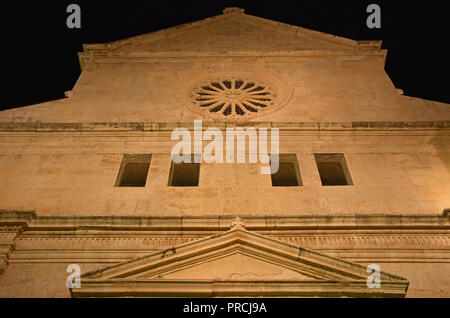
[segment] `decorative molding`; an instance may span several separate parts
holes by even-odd
[[[286,51],[282,50],[262,51],[190,51],[148,52],[113,52],[97,51],[79,52],[78,55],[83,70],[88,67],[98,67],[99,64],[105,63],[112,64],[116,63],[123,64],[124,62],[131,63],[152,63],[161,61],[168,62],[172,60],[181,61],[202,61],[203,58],[206,61],[212,58],[247,58],[262,60],[266,59],[271,60],[275,58],[290,59],[293,61],[312,59],[312,58],[328,60],[333,59],[337,61],[344,59],[358,59],[365,60],[372,59],[383,64],[385,61],[387,50],[383,49],[375,51],[355,50],[294,50]]]
[[[125,249],[141,249],[145,250],[152,249],[161,249],[186,243],[202,238],[203,236],[192,238],[178,237],[175,233],[173,237],[140,237],[134,238],[112,237],[105,238],[100,235],[96,237],[77,237],[77,236],[66,238],[57,237],[55,238],[44,237],[22,238],[16,243],[15,248],[17,251],[30,250],[64,250],[68,251],[73,250],[85,250],[92,249],[96,250]]]
[[[258,127],[277,128],[281,131],[362,131],[366,132],[371,131],[387,131],[393,135],[397,131],[422,131],[447,130],[450,129],[450,121],[445,120],[441,121],[395,122],[293,122],[289,123],[271,122],[253,122],[249,123],[235,122],[207,121],[203,123],[203,128],[214,127],[224,130],[226,127],[236,125],[243,128],[250,127]],[[132,122],[87,123],[36,123],[12,122],[10,123],[0,123],[0,132],[12,132],[17,133],[24,132],[65,132],[63,133],[78,132],[94,133],[103,132],[115,132],[119,133],[136,131],[143,132],[170,132],[176,128],[183,127],[190,129],[193,128],[193,122],[172,123]]]
[[[75,298],[88,297],[183,297],[191,298],[196,297],[301,297],[371,297],[404,298],[409,283],[401,282],[383,282],[382,288],[367,289],[366,281],[352,281],[344,282],[308,281],[304,282],[282,281],[275,282],[259,281],[208,281],[192,280],[174,281],[169,283],[161,280],[152,280],[138,281],[121,279],[106,281],[83,281],[81,289],[70,289],[71,296]]]
[[[8,264],[7,259],[8,258],[1,254],[0,255],[0,275],[1,275],[6,271]]]
[[[78,229],[99,231],[106,230],[110,233],[115,230],[126,231],[177,231],[185,231],[185,233],[219,231],[227,230],[235,216],[163,216],[159,217],[143,216],[63,216],[36,216],[35,212],[4,211],[0,210],[0,225],[9,227],[20,225],[25,231],[34,233],[59,230],[68,231],[74,231]],[[391,235],[396,231],[406,234],[408,230],[435,231],[443,231],[446,235],[450,229],[450,218],[449,214],[433,215],[410,215],[358,214],[356,215],[292,216],[240,216],[245,222],[246,229],[257,231],[284,231],[291,230],[312,231],[317,234],[322,230],[346,231],[353,234],[361,234],[363,230],[377,231],[381,233],[388,231],[387,234]]]
[[[1,232],[12,233],[18,233],[20,234],[23,230],[23,226],[19,225],[0,225],[0,234],[4,234]]]
[[[247,230],[243,226],[242,220],[238,219],[233,220],[231,229],[223,233],[174,247],[173,248],[83,274],[81,288],[70,289],[73,297],[94,296],[118,297],[125,296],[254,296],[289,296],[293,297],[308,296],[376,296],[405,297],[409,282],[404,278],[384,272],[380,272],[380,278],[384,283],[374,291],[366,286],[367,272],[365,266],[303,248],[299,248]],[[209,271],[204,272],[203,264],[219,261]],[[244,281],[239,274],[254,277]],[[201,272],[202,279],[197,278]]]
[[[342,233],[342,235],[299,235],[281,236],[276,234],[268,235],[271,237],[294,246],[313,248],[334,248],[338,247],[359,249],[360,248],[380,248],[437,249],[450,249],[450,233],[441,235],[431,234],[425,235],[421,234],[417,235],[392,234],[376,235],[351,235]],[[35,249],[40,250],[46,249],[56,250],[60,249],[67,250],[94,249],[108,250],[109,249],[159,249],[178,245],[197,240],[209,235],[207,234],[188,238],[179,236],[179,234],[175,233],[168,237],[160,237],[153,234],[141,234],[145,237],[101,237],[102,233],[95,237],[78,237],[75,235],[72,237],[40,237],[23,237],[15,243],[15,250],[31,250]],[[116,235],[120,234],[115,232]]]
[[[236,217],[236,219],[235,217],[231,223],[231,229],[245,229],[245,223],[243,221],[240,217]]]
[[[350,235],[346,234],[330,236],[326,235],[292,236],[276,236],[276,239],[297,246],[304,246],[310,248],[334,248],[338,247],[347,248],[376,248],[381,249],[392,248],[415,249],[448,249],[450,253],[450,232],[449,234],[437,235],[429,234],[431,235],[406,235],[390,234],[380,235]]]
[[[9,262],[9,257],[15,243],[20,236],[23,231],[24,225],[1,225],[2,221],[1,214],[0,215],[0,275],[2,275],[7,269]],[[14,213],[6,213],[4,218],[16,216]],[[11,220],[10,221],[16,222],[19,220]]]
[[[224,64],[212,64],[214,65],[209,64],[200,68],[198,72],[209,73],[219,73],[226,74],[239,72],[250,73],[255,71],[255,65],[246,63],[245,64],[241,63],[228,63]]]
[[[410,259],[425,262],[430,253],[440,252],[442,262],[448,260],[450,251],[450,220],[448,214],[407,216],[403,215],[374,215],[263,217],[249,216],[235,219],[231,216],[203,217],[170,217],[78,216],[52,216],[38,217],[32,212],[0,211],[0,246],[5,247],[2,254],[6,260],[9,254],[13,262],[58,262],[62,259],[72,258],[104,261],[108,253],[118,259],[133,257],[152,250],[163,250],[202,239],[211,235],[219,235],[228,229],[231,224],[262,234],[290,245],[341,254],[353,251],[367,252],[369,256],[391,258],[401,258],[408,253]],[[390,251],[384,255],[379,251]]]
[[[26,224],[30,222],[35,219],[36,219],[37,215],[36,215],[35,211],[28,211],[8,210],[0,210],[0,226],[5,225],[9,226],[16,225],[26,226]]]

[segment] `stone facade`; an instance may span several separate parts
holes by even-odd
[[[291,282],[276,289],[270,281],[265,283],[278,296],[371,296],[450,297],[450,228],[448,212],[441,212],[450,206],[450,105],[404,96],[392,83],[384,70],[386,52],[377,41],[355,41],[247,15],[241,9],[227,8],[222,15],[160,31],[106,44],[88,44],[79,55],[82,72],[75,86],[65,99],[0,112],[0,297],[63,297],[93,295],[120,296],[120,289],[136,287],[137,279],[147,279],[144,290],[136,290],[136,295],[182,294],[192,287],[190,295],[214,295],[204,291],[216,288],[226,295],[261,295],[261,290],[244,287],[246,281],[280,272]],[[179,126],[192,130],[194,120],[203,120],[203,128],[279,128],[280,154],[295,154],[302,179],[301,187],[273,187],[270,175],[260,174],[260,164],[202,164],[198,187],[168,187],[171,165],[172,131]],[[151,282],[147,272],[132,268],[124,272],[143,272],[138,278],[127,274],[128,286],[114,284],[114,276],[91,274],[102,269],[106,273],[122,268],[138,256],[151,263],[158,252],[186,249],[183,260],[188,262],[196,253],[207,253],[201,242],[213,246],[229,239],[235,244],[223,261],[216,263],[207,255],[187,271],[193,280],[207,269],[217,274],[206,287],[200,284],[170,286]],[[353,185],[331,187],[322,185],[314,156],[320,153],[343,153]],[[123,154],[152,154],[145,187],[115,187]],[[379,264],[390,287],[379,293],[362,287],[361,266]],[[309,272],[300,264],[286,266],[294,247],[321,258]],[[68,264],[80,264],[86,284],[79,291],[66,286]],[[209,103],[198,98],[204,88],[215,83],[222,85],[216,100],[236,101],[236,107]],[[224,280],[223,268],[234,268],[243,285],[232,279],[226,287],[216,283]],[[258,104],[250,103],[255,97],[242,89],[252,83],[265,94]],[[237,215],[244,220],[245,230],[234,232],[229,226]],[[348,290],[339,286],[350,277],[355,280]],[[282,258],[271,259],[277,249],[286,251]],[[227,93],[228,81],[241,88]],[[166,275],[166,265],[156,261],[155,265]],[[229,266],[243,260],[249,268]],[[323,282],[333,276],[337,283],[329,286]],[[185,273],[176,267],[168,277],[180,277],[172,273]],[[234,242],[231,234],[249,238]],[[310,274],[328,268],[321,276]],[[263,249],[271,250],[272,254],[261,254]],[[300,283],[315,279],[314,285]],[[258,251],[249,250],[249,245],[256,246]],[[264,264],[251,261],[257,258]]]

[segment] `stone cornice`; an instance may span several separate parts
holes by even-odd
[[[406,131],[410,130],[423,131],[450,130],[450,120],[443,120],[441,121],[390,122],[385,121],[377,122],[370,122],[366,121],[354,122],[287,122],[283,123],[279,122],[248,122],[244,123],[232,122],[202,122],[203,130],[212,127],[221,129],[241,127],[244,128],[252,127],[263,128],[277,128],[281,131]],[[0,133],[5,132],[99,132],[155,131],[171,131],[179,127],[184,127],[189,129],[193,129],[193,122],[181,122],[177,123],[161,122],[104,122],[102,123],[0,123]]]
[[[207,51],[158,52],[122,52],[96,51],[78,52],[80,58],[84,59],[95,58],[95,57],[102,58],[108,57],[111,58],[190,58],[227,57],[342,57],[340,58],[350,57],[354,58],[359,57],[380,57],[384,58],[387,54],[387,50],[369,51],[371,50],[359,50],[356,48],[353,49],[345,50],[301,50],[279,51],[229,51],[225,52]]]
[[[9,257],[13,249],[14,244],[20,236],[22,232],[27,225],[34,213],[26,212],[6,212],[0,211],[0,276],[5,271],[9,263]]]
[[[176,216],[170,217],[132,216],[38,216],[33,212],[7,211],[0,211],[0,226],[6,226],[21,225],[24,229],[33,231],[78,230],[90,230],[163,231],[222,231],[228,229],[234,216],[216,216],[194,217],[186,216],[180,217]],[[441,215],[356,215],[328,216],[241,216],[245,221],[247,230],[300,230],[304,231],[333,230],[344,230],[350,232],[365,230],[450,230],[450,216],[446,213]]]
[[[32,221],[36,219],[36,213],[33,211],[10,211],[0,210],[0,230],[9,228],[13,227],[17,227],[26,228]]]
[[[78,53],[79,60],[82,71],[90,64],[104,63],[145,62],[165,61],[176,60],[177,62],[194,59],[198,60],[212,58],[275,58],[279,59],[284,58],[290,58],[294,59],[303,58],[321,58],[337,60],[358,60],[373,59],[378,62],[384,67],[387,55],[387,50],[370,51],[353,49],[355,50],[309,50],[287,51],[253,52],[244,51],[222,52],[126,52],[91,51]]]
[[[166,249],[198,240],[211,235],[216,235],[228,230],[233,219],[233,216],[197,217],[101,216],[38,216],[32,212],[8,211],[0,211],[0,240],[4,249],[0,252],[5,267],[8,262],[23,263],[57,263],[77,260],[82,263],[97,262],[115,263],[154,251]],[[392,260],[415,262],[449,262],[450,225],[450,217],[447,213],[441,215],[357,215],[335,216],[261,216],[241,216],[245,222],[245,228],[293,246],[309,248],[341,256],[353,261],[364,262],[376,259],[380,262]]]
[[[71,297],[188,297],[310,297],[404,297],[408,288],[408,283],[400,281],[382,283],[382,289],[368,289],[365,281],[352,281],[348,282],[328,281],[295,282],[287,281],[270,282],[262,281],[205,281],[196,280],[174,281],[170,283],[154,280],[138,281],[119,279],[121,280],[82,282],[82,289],[71,289]]]

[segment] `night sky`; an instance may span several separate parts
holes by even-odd
[[[386,70],[396,87],[403,89],[406,95],[450,103],[449,77],[450,63],[448,47],[450,26],[450,11],[443,7],[445,1],[423,1],[412,3],[408,1],[320,1],[316,0],[264,1],[200,1],[196,0],[176,1],[169,0],[159,1],[148,0],[115,2],[111,1],[56,1],[18,1],[7,6],[2,3],[0,24],[2,36],[2,87],[0,97],[0,109],[18,107],[63,98],[65,91],[72,89],[80,73],[77,54],[82,50],[81,43],[103,43],[154,31],[220,14],[225,7],[234,6],[244,8],[246,13],[356,40],[383,40],[383,49],[389,49]],[[369,29],[366,25],[366,6],[371,3],[380,4],[382,18],[381,29]],[[72,2],[81,6],[81,29],[68,29],[66,25],[66,8]]]

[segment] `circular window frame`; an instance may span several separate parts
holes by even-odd
[[[285,79],[277,73],[267,71],[264,69],[255,69],[238,71],[235,66],[233,71],[225,71],[211,72],[211,70],[199,71],[182,76],[177,84],[177,91],[176,95],[177,99],[180,104],[206,119],[214,121],[246,121],[264,116],[278,110],[285,105],[290,99],[292,95],[292,89]],[[252,87],[245,91],[224,85],[223,81],[237,81],[240,80],[249,83],[253,83],[257,87],[263,87],[264,91],[270,94],[270,101],[264,100],[254,100],[254,103],[245,103],[250,107],[245,107],[242,103],[247,98],[255,96],[246,92],[252,90]],[[210,99],[209,103],[200,97],[199,92],[204,91],[202,88],[207,87],[212,85],[212,83],[222,84],[223,89],[215,88],[216,91],[207,97],[217,97],[214,101]],[[216,111],[210,111],[221,104],[213,104],[221,98],[223,102],[228,102],[235,105],[225,115],[224,113],[227,108],[225,104]],[[235,93],[240,96],[231,96],[225,97],[226,93],[232,94]],[[243,105],[236,108],[239,101]],[[202,105],[202,104],[214,103],[210,105]]]
[[[244,117],[256,113],[261,113],[267,108],[272,106],[276,101],[276,92],[269,84],[263,81],[257,81],[243,77],[227,78],[222,77],[220,78],[206,81],[199,84],[192,92],[192,101],[198,107],[203,108],[212,113],[218,113],[217,116],[233,117],[237,116]]]

